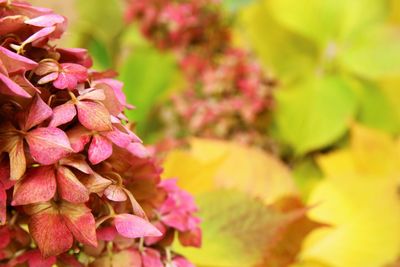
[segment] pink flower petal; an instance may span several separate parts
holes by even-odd
[[[58,192],[62,199],[66,200],[72,203],[83,203],[89,201],[89,193],[87,189],[77,178],[71,170],[65,167],[61,166],[57,170],[57,184]]]
[[[26,140],[29,146],[30,152],[34,160],[43,165],[48,165],[56,163],[57,161],[71,153],[72,151],[67,135],[60,129],[51,127],[45,128],[37,128],[29,132],[26,136]]]
[[[156,250],[150,248],[146,248],[142,253],[142,258],[143,266],[148,267],[164,267],[164,265],[162,262],[160,253]]]
[[[173,260],[174,261],[172,261],[174,265],[172,266],[179,267],[195,267],[194,265],[184,258],[180,256],[176,256]]]
[[[184,232],[179,232],[178,236],[180,243],[184,246],[199,247],[197,248],[201,247],[202,241],[202,232],[200,228],[198,227],[194,228],[196,229],[190,231]]]
[[[78,118],[82,125],[91,130],[100,131],[108,131],[112,130],[112,127],[109,113],[105,107],[102,104],[90,101],[79,101],[77,105],[78,114]]]
[[[66,202],[62,202],[60,212],[62,214],[65,222],[69,229],[72,233],[76,240],[84,244],[90,245],[96,247],[97,245],[96,229],[95,220],[89,208],[88,208],[83,204],[74,204]]]
[[[53,256],[48,258],[43,258],[39,250],[35,249],[37,250],[31,250],[24,253],[18,257],[16,258],[15,263],[17,263],[21,264],[27,262],[29,266],[51,267],[56,263],[56,257]]]
[[[148,150],[143,144],[135,142],[136,143],[133,143],[129,144],[127,148],[128,150],[131,154],[140,158],[146,158],[150,156],[150,154]]]
[[[132,141],[132,140],[131,136],[127,134],[122,132],[115,127],[113,131],[103,132],[102,135],[106,137],[113,143],[118,146],[122,148],[126,148]]]
[[[89,143],[91,139],[91,133],[85,128],[81,126],[77,126],[67,132],[68,137],[70,141],[72,149],[77,153],[82,151],[84,149],[85,145]]]
[[[110,185],[105,189],[104,194],[108,199],[117,202],[123,202],[127,200],[127,197],[125,193],[121,187],[117,185]]]
[[[92,139],[92,141],[89,147],[88,153],[89,159],[90,162],[95,165],[105,160],[111,156],[112,154],[112,143],[106,138],[100,135],[94,135]]]
[[[24,130],[28,130],[38,125],[50,117],[53,113],[52,109],[43,101],[39,95],[36,95],[33,100],[31,104],[28,108],[25,122],[24,126]]]
[[[53,116],[49,124],[49,127],[57,127],[61,125],[65,124],[73,120],[77,114],[75,106],[71,103],[67,102],[67,103],[60,105],[53,109]]]
[[[67,226],[64,221],[64,217],[60,215],[58,209],[55,209],[49,202],[44,204],[40,204],[32,208],[32,215],[28,224],[30,232],[35,242],[38,246],[40,250],[43,257],[48,257],[58,255],[69,250],[71,248],[73,241],[73,237],[70,230]],[[40,212],[34,212],[37,208]]]
[[[111,185],[112,182],[109,180],[104,178],[98,174],[94,172],[93,174],[86,176],[82,177],[84,178],[80,180],[91,193],[95,193],[99,194],[103,193],[106,188]]]
[[[2,25],[1,29],[0,30],[0,35],[5,35],[14,32],[16,32],[25,26],[24,21],[27,18],[21,15],[17,15],[15,16],[10,16],[4,17],[0,19],[0,25]]]
[[[26,98],[31,98],[31,95],[25,91],[25,90],[12,80],[11,79],[0,72],[0,93],[3,94],[13,96],[18,96]]]
[[[67,89],[67,88],[71,90],[75,89],[75,86],[76,88],[78,82],[76,78],[73,76],[69,76],[67,73],[63,72],[62,72],[57,74],[57,78],[55,79],[53,83],[54,87],[55,87],[59,89]],[[49,80],[48,78],[46,81]],[[53,78],[53,76],[50,77]]]
[[[38,65],[36,62],[29,59],[25,57],[11,51],[1,46],[0,47],[0,60],[3,64],[9,73],[13,73],[19,71],[31,70],[37,66]]]
[[[37,83],[41,85],[54,81],[59,77],[59,73],[57,72],[52,72],[45,76],[40,79]]]
[[[45,15],[39,16],[25,21],[25,24],[31,25],[39,27],[48,27],[53,26],[56,24],[60,24],[64,22],[65,20],[66,19],[62,16],[57,14],[47,14]]]
[[[2,249],[6,248],[9,244],[11,240],[11,235],[10,231],[8,227],[0,227],[0,249]],[[114,228],[113,226],[112,228]]]
[[[7,195],[5,190],[1,185],[0,188],[0,225],[4,225],[6,223],[6,219],[7,201]],[[1,235],[1,231],[0,233],[0,241],[3,241],[2,240]],[[1,247],[1,242],[0,243],[0,249]]]
[[[43,28],[32,35],[24,41],[21,45],[22,46],[24,46],[30,43],[36,42],[37,41],[43,38],[49,37],[56,29],[57,28],[53,26],[51,27],[47,27]]]
[[[97,230],[97,236],[98,240],[109,241],[113,241],[117,235],[118,234],[115,228],[115,227],[110,226],[106,226],[106,227],[101,228]]]
[[[119,234],[125,237],[130,238],[137,238],[149,236],[159,236],[163,234],[148,221],[138,216],[129,214],[120,214],[115,217],[114,222],[116,228]]]
[[[86,174],[91,174],[94,172],[93,171],[88,164],[85,159],[85,156],[84,156],[80,154],[74,154],[76,155],[72,155],[69,157],[61,159],[59,163],[62,165],[72,167]]]
[[[13,180],[17,180],[21,178],[24,174],[26,169],[26,159],[24,149],[24,144],[22,139],[18,137],[17,137],[12,141],[11,145],[12,143],[11,149],[7,152],[9,152],[10,166],[10,179]]]
[[[28,170],[23,178],[18,182],[14,188],[14,193],[13,198],[12,205],[16,206],[19,205],[25,205],[34,203],[43,202],[50,200],[54,195],[56,191],[56,180],[53,167],[51,166],[41,166],[43,167],[32,168]]]
[[[106,95],[105,95],[103,90],[99,89],[87,89],[82,92],[82,93],[78,98],[78,100],[88,100],[101,101],[106,99]]]

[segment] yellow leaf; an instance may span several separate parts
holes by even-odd
[[[399,142],[395,142],[392,138],[384,133],[355,125],[351,132],[351,144],[349,148],[331,153],[320,157],[317,160],[326,178],[316,188],[309,199],[310,203],[318,205],[309,212],[312,219],[332,225],[332,227],[316,230],[306,240],[301,256],[301,260],[321,262],[334,267],[374,267],[381,266],[394,261],[400,252],[400,197],[398,193],[398,185],[400,181],[400,155]]]
[[[252,148],[240,145],[230,142],[218,141],[203,139],[192,139],[190,142],[191,150],[176,150],[171,152],[167,157],[164,163],[164,177],[179,177],[178,183],[184,189],[194,194],[202,193],[212,191],[217,188],[232,189],[238,189],[253,196],[258,197],[268,204],[283,196],[297,194],[297,191],[289,170],[282,162],[258,148]]]

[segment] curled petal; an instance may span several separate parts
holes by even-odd
[[[115,217],[114,222],[115,226],[119,234],[125,237],[130,238],[136,238],[152,236],[156,237],[162,235],[162,233],[148,221],[138,216],[130,214],[119,214]]]
[[[120,186],[116,185],[111,185],[107,187],[104,192],[105,196],[110,200],[118,202],[122,202],[127,200],[127,197],[124,191]]]

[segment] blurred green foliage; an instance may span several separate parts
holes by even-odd
[[[388,21],[392,6],[389,1],[379,0],[354,1],[336,0],[312,0],[308,1],[288,0],[261,0],[242,10],[238,26],[240,43],[252,48],[259,57],[266,69],[273,72],[282,83],[277,93],[277,108],[275,116],[276,137],[286,144],[297,155],[326,148],[334,144],[347,132],[352,121],[359,121],[369,126],[379,128],[397,134],[400,129],[400,117],[393,111],[398,105],[390,101],[391,96],[381,89],[381,81],[400,75],[400,30]]]

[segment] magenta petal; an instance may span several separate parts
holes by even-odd
[[[60,24],[64,22],[65,20],[66,19],[62,16],[57,14],[48,14],[44,15],[30,19],[25,21],[25,24],[27,24],[39,27],[48,27],[52,26],[56,24]]]
[[[39,163],[44,165],[48,165],[56,163],[57,161],[71,153],[72,151],[67,135],[61,129],[50,127],[45,128],[37,128],[29,132],[26,136],[26,140],[28,143],[31,155],[35,161]]]
[[[6,221],[6,212],[7,200],[7,196],[6,192],[2,186],[0,186],[0,225],[4,225]]]
[[[102,104],[90,101],[79,101],[77,105],[78,114],[78,118],[82,125],[91,130],[100,131],[107,131],[112,130],[110,115],[106,108]]]
[[[94,135],[88,151],[89,161],[93,164],[97,164],[103,161],[108,158],[112,155],[112,143],[106,138],[100,135]]]
[[[85,159],[85,158],[86,157],[81,154],[74,154],[69,157],[61,159],[59,163],[62,165],[72,167],[86,174],[91,174],[94,172],[93,171],[88,164]]]
[[[72,148],[76,153],[81,152],[84,148],[86,144],[88,144],[91,138],[91,133],[85,128],[81,126],[77,126],[67,132],[68,137],[70,141]]]
[[[114,126],[114,129],[115,130],[102,133],[102,135],[103,135],[108,138],[111,142],[118,146],[122,148],[126,148],[131,142],[132,140],[131,136],[127,134],[122,132],[116,128]]]
[[[40,79],[37,83],[41,85],[44,84],[48,83],[55,80],[59,77],[59,73],[57,72],[53,72],[51,73],[50,73]]]
[[[27,18],[21,15],[16,15],[14,16],[10,16],[4,17],[0,19],[0,25],[2,25],[1,29],[0,30],[0,35],[5,35],[14,32],[16,32],[22,28],[25,27],[24,21]]]
[[[125,237],[130,238],[137,238],[151,236],[159,236],[163,234],[148,221],[138,216],[129,214],[120,214],[115,216],[114,223],[117,230],[119,234]]]
[[[68,74],[62,72],[58,74],[57,77],[53,83],[54,87],[58,88],[59,89],[75,89],[77,82],[76,78],[68,76]]]
[[[41,123],[48,118],[53,114],[52,109],[43,101],[39,95],[36,95],[28,109],[24,127],[25,130],[28,130]]]
[[[11,73],[19,71],[31,70],[37,66],[38,65],[36,62],[29,59],[25,57],[11,51],[1,46],[0,47],[0,60],[6,68],[9,73]]]
[[[104,194],[107,198],[108,199],[117,202],[123,202],[127,200],[127,196],[124,191],[120,186],[116,185],[110,185],[104,190]]]
[[[75,106],[71,103],[65,103],[53,109],[53,116],[49,124],[50,127],[56,127],[69,122],[73,120],[76,115],[76,110]]]
[[[25,40],[22,44],[23,46],[30,43],[34,42],[42,38],[49,37],[51,33],[52,33],[55,31],[56,27],[52,26],[53,27],[46,27],[38,31]]]
[[[96,247],[97,245],[96,226],[95,220],[91,211],[85,204],[74,204],[66,202],[62,202],[60,213],[62,214],[64,221],[68,228],[72,233],[76,240],[84,244],[90,245]]]
[[[115,228],[116,227],[109,226],[105,226],[107,227],[103,227],[97,230],[97,236],[98,240],[109,241],[113,241],[117,235],[118,234]]]
[[[143,266],[156,267],[164,267],[164,265],[162,262],[160,253],[156,250],[150,248],[146,248],[142,253],[142,258]]]
[[[26,98],[31,98],[31,95],[25,91],[25,90],[12,80],[11,79],[0,72],[0,93],[7,95],[14,96],[18,96]]]
[[[193,264],[184,258],[180,256],[178,256],[174,258],[172,262],[173,262],[173,266],[178,267],[196,267]]]
[[[43,202],[50,200],[54,195],[56,191],[56,180],[54,170],[52,166],[41,166],[43,167],[32,168],[28,170],[23,178],[18,182],[14,188],[14,193],[13,198],[12,205],[16,206],[19,205],[25,205],[34,203]]]
[[[101,101],[106,99],[106,95],[105,95],[103,90],[97,89],[89,89],[83,91],[78,98],[78,100],[88,100]]]
[[[131,154],[140,158],[144,158],[149,157],[150,154],[146,147],[143,144],[135,142],[136,143],[131,143],[127,148],[128,150]]]
[[[61,166],[57,170],[57,177],[58,191],[61,197],[62,198],[72,203],[83,203],[89,201],[89,193],[85,186],[80,182],[72,171],[65,167]]]

